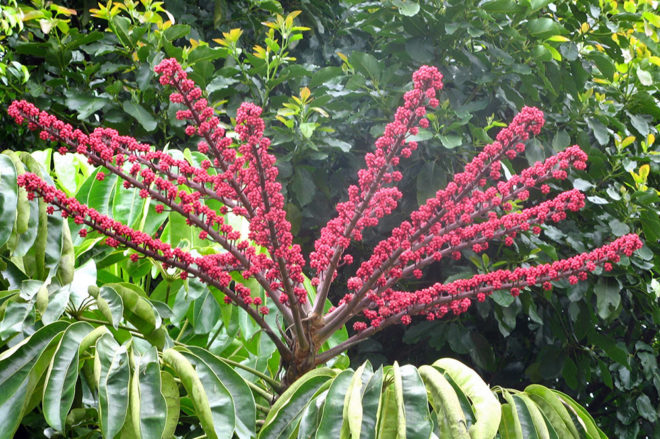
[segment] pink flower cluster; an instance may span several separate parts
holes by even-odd
[[[429,123],[425,117],[427,104],[433,109],[440,105],[435,93],[443,87],[442,74],[434,67],[422,66],[413,75],[414,88],[404,95],[405,104],[397,109],[394,121],[386,126],[384,134],[375,143],[376,149],[374,153],[369,153],[365,156],[366,168],[358,171],[358,185],[351,185],[348,189],[349,200],[338,204],[336,208],[338,216],[330,221],[322,230],[320,238],[315,242],[315,250],[310,256],[310,265],[318,274],[311,282],[317,285],[325,279],[325,290],[336,275],[336,267],[340,257],[350,244],[351,240],[361,240],[363,229],[377,225],[380,218],[391,213],[395,209],[402,194],[397,188],[390,185],[401,180],[402,174],[392,168],[398,165],[401,157],[408,158],[417,147],[417,142],[405,139],[409,135],[417,135],[419,127],[427,128]],[[344,255],[344,262],[350,263],[353,258],[349,255]]]
[[[568,279],[570,284],[574,284],[581,280],[586,280],[588,273],[593,272],[600,266],[611,269],[611,263],[619,262],[621,254],[629,256],[644,245],[636,234],[629,234],[593,251],[551,263],[527,267],[519,267],[513,270],[499,270],[484,274],[479,274],[467,279],[460,279],[446,284],[440,283],[412,292],[389,289],[377,296],[372,296],[370,305],[363,313],[373,326],[377,327],[389,318],[399,319],[403,323],[410,323],[409,315],[424,314],[430,320],[442,317],[449,312],[457,315],[466,311],[475,298],[480,302],[497,290],[508,290],[516,297],[522,288],[543,285],[544,289],[551,289],[553,280]],[[365,322],[355,322],[354,329],[367,329]]]
[[[186,134],[202,136],[202,140],[198,143],[198,151],[213,156],[213,164],[219,171],[214,188],[216,192],[236,201],[233,206],[233,213],[248,218],[250,222],[250,233],[248,238],[269,251],[273,258],[262,260],[260,264],[244,268],[244,277],[249,277],[260,271],[264,271],[266,279],[270,280],[270,290],[280,291],[277,297],[282,304],[294,299],[303,304],[308,296],[302,285],[303,280],[302,269],[304,262],[299,246],[294,244],[284,209],[284,198],[281,194],[281,185],[276,181],[277,173],[274,156],[267,152],[271,141],[263,135],[265,125],[261,117],[261,108],[249,103],[242,104],[237,112],[235,129],[242,143],[238,150],[230,148],[232,141],[225,136],[225,132],[201,91],[190,79],[175,59],[164,59],[154,70],[161,75],[160,82],[174,87],[176,91],[170,97],[171,102],[184,104],[188,109],[177,111],[177,119],[192,121],[186,128]]]
[[[176,118],[187,121],[186,134],[199,137],[196,149],[207,157],[197,166],[107,128],[98,128],[88,135],[24,101],[14,101],[8,111],[18,124],[26,123],[44,140],[60,142],[60,152],[76,151],[100,168],[95,177],[102,181],[109,172],[122,178],[124,187],[137,189],[141,197],[156,201],[155,212],[178,214],[199,231],[199,239],[216,242],[224,251],[199,257],[100,214],[27,172],[17,180],[32,196],[40,196],[49,204],[48,213],[58,212],[84,227],[79,234],[84,237],[90,229],[107,236],[106,245],[127,247],[137,252],[130,257],[134,261],[143,255],[180,270],[182,279],[192,275],[224,292],[226,301],[243,307],[267,332],[288,363],[299,353],[318,348],[332,333],[361,313],[366,321],[356,321],[352,327],[358,332],[347,341],[315,357],[321,363],[384,326],[395,323],[410,324],[412,316],[423,315],[432,320],[450,313],[457,315],[467,310],[474,300],[482,301],[495,290],[506,290],[516,297],[523,288],[540,285],[547,290],[563,278],[573,285],[601,267],[609,271],[622,255],[629,256],[643,245],[637,235],[627,235],[593,251],[548,264],[497,271],[447,283],[438,283],[411,292],[397,289],[397,282],[410,277],[422,278],[424,267],[450,257],[460,259],[463,251],[484,252],[495,240],[511,247],[520,233],[540,234],[544,224],[559,222],[585,205],[585,197],[579,190],[569,190],[529,208],[522,205],[534,194],[549,195],[551,181],[566,180],[569,169],[586,170],[587,155],[575,145],[504,180],[501,161],[514,158],[525,150],[525,141],[539,133],[544,123],[543,112],[526,106],[444,189],[440,190],[381,241],[346,284],[348,292],[328,313],[323,312],[329,289],[340,265],[353,263],[353,257],[345,252],[353,241],[360,241],[365,228],[376,226],[381,218],[395,210],[402,195],[395,185],[403,177],[396,167],[418,147],[409,137],[428,127],[427,108],[439,106],[437,93],[442,87],[442,74],[434,67],[422,66],[413,76],[413,89],[404,95],[405,101],[365,159],[366,166],[357,174],[357,184],[348,187],[348,200],[337,204],[337,216],[323,228],[309,260],[317,293],[313,304],[307,303],[308,291],[303,287],[305,262],[299,246],[294,244],[273,154],[269,154],[270,140],[265,137],[261,108],[248,102],[237,108],[235,132],[239,141],[233,142],[203,94],[175,59],[165,59],[155,69],[161,84],[173,87],[170,102],[183,105]],[[287,327],[294,329],[282,338],[262,318],[269,311],[262,298],[240,283],[232,282],[231,271],[256,280],[282,314]],[[249,235],[244,236],[228,224],[228,215],[236,215],[249,220]],[[222,207],[213,211],[205,201],[216,200]]]

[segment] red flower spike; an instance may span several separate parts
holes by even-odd
[[[88,135],[24,101],[13,101],[7,112],[20,124],[26,123],[42,140],[60,142],[59,152],[75,151],[86,156],[91,164],[105,168],[95,176],[102,181],[109,172],[121,177],[124,187],[154,201],[156,213],[180,214],[202,239],[220,245],[224,251],[199,257],[120,223],[84,205],[29,173],[18,176],[18,184],[28,192],[28,198],[40,197],[49,204],[46,212],[59,214],[84,227],[78,233],[84,238],[90,229],[106,236],[106,245],[131,249],[133,262],[144,256],[161,262],[164,268],[176,268],[183,280],[192,276],[223,291],[225,302],[241,306],[257,321],[278,347],[285,362],[290,362],[305,327],[319,331],[310,340],[318,346],[339,328],[361,313],[365,320],[352,323],[356,334],[344,343],[316,356],[316,362],[325,361],[355,342],[393,323],[410,324],[416,314],[431,320],[466,312],[474,301],[482,302],[495,290],[507,290],[515,297],[525,288],[538,285],[551,292],[554,280],[567,279],[571,285],[584,280],[599,267],[610,272],[623,255],[629,256],[643,245],[637,235],[626,235],[598,249],[548,264],[492,272],[410,291],[396,290],[400,279],[423,278],[423,268],[448,257],[460,260],[463,251],[485,252],[498,240],[511,247],[519,233],[541,234],[543,224],[561,221],[585,205],[585,197],[578,189],[565,192],[529,208],[523,205],[538,194],[547,195],[551,192],[550,179],[565,180],[572,169],[586,170],[587,155],[575,145],[504,180],[501,160],[514,158],[525,151],[525,142],[540,131],[545,122],[542,111],[527,106],[443,188],[416,210],[373,250],[346,282],[348,293],[324,314],[325,301],[338,267],[353,265],[354,257],[346,252],[352,241],[360,241],[367,227],[374,227],[397,208],[402,194],[395,186],[404,177],[396,167],[419,147],[410,137],[430,125],[427,111],[439,105],[438,91],[442,89],[442,75],[435,67],[423,66],[413,74],[413,89],[404,94],[404,102],[365,158],[365,166],[357,173],[357,183],[348,188],[347,199],[336,206],[337,215],[323,228],[308,262],[315,275],[310,284],[318,288],[315,304],[308,304],[303,272],[305,262],[299,246],[294,243],[275,164],[260,107],[244,102],[236,111],[235,142],[226,133],[209,102],[175,59],[164,59],[155,69],[161,84],[172,87],[171,103],[182,106],[175,116],[186,123],[185,133],[198,137],[197,150],[209,156],[196,167],[109,128],[98,128]],[[245,280],[254,277],[282,314],[295,341],[287,346],[264,320],[270,309],[244,285],[232,280],[231,272],[240,272]],[[249,223],[247,237],[227,224],[227,215],[243,216]],[[212,198],[223,207],[214,212],[204,201]]]

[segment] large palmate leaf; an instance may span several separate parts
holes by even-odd
[[[319,369],[310,372],[291,385],[272,407],[259,434],[260,438],[348,438],[353,439],[376,438],[455,438],[476,439],[509,438],[524,439],[533,437],[544,438],[556,438],[605,437],[585,410],[566,395],[539,385],[533,385],[522,391],[498,388],[492,389],[469,367],[453,359],[440,359],[431,366],[386,366],[374,372],[367,361],[355,371],[348,369],[343,371]],[[502,397],[505,403],[500,403],[498,396]]]
[[[27,406],[31,396],[42,376],[48,367],[50,361],[56,350],[58,341],[62,336],[62,331],[68,327],[67,323],[58,321],[40,329],[32,335],[10,349],[0,354],[0,426],[0,439],[8,439],[12,438],[22,419],[27,410]]]

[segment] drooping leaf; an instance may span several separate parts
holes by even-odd
[[[63,330],[69,325],[65,322],[57,322],[43,327],[18,344],[0,354],[0,426],[0,439],[11,439],[19,425],[24,414],[24,409],[41,376],[45,372],[54,353]]]
[[[430,366],[420,366],[419,372],[431,396],[431,403],[440,423],[439,427],[440,433],[453,438],[469,438],[466,419],[462,408],[454,389],[441,372]]]
[[[161,390],[166,402],[166,421],[162,437],[165,439],[173,437],[179,419],[180,407],[180,399],[178,386],[172,375],[165,371],[161,371]]]
[[[162,357],[164,362],[172,368],[180,379],[194,407],[196,416],[197,416],[204,431],[209,438],[216,439],[219,437],[215,430],[213,413],[206,392],[198,374],[193,366],[183,354],[171,348],[164,351]]]
[[[403,393],[403,398],[406,421],[406,438],[411,439],[425,439],[429,437],[431,433],[432,427],[429,410],[429,406],[426,389],[416,367],[409,365],[404,365],[400,369]]]
[[[352,370],[344,370],[334,378],[328,390],[322,410],[315,438],[320,439],[339,438],[341,434],[346,394],[354,374]]]
[[[129,383],[130,373],[128,353],[125,345],[119,345],[110,334],[105,334],[98,339],[96,344],[95,371],[97,375],[100,425],[104,437],[115,437],[122,428],[126,419],[129,400]]]
[[[208,351],[198,347],[191,346],[188,350],[207,364],[228,390],[232,398],[235,413],[236,427],[235,432],[241,439],[245,438],[254,437],[256,429],[256,414],[254,397],[249,387],[241,376],[231,367],[220,358],[216,357]]]
[[[260,439],[273,438],[282,438],[286,432],[291,433],[299,421],[303,411],[310,402],[311,396],[315,394],[320,387],[337,375],[336,371],[326,368],[319,368],[311,371],[304,375],[293,383],[279,398],[271,408],[266,418],[258,436]]]
[[[133,422],[139,428],[141,439],[158,439],[162,437],[165,430],[168,417],[166,397],[163,394],[162,389],[160,365],[158,359],[158,353],[155,347],[149,346],[141,350],[133,349],[134,361],[135,370],[134,368],[132,379],[135,378],[137,385],[139,407],[136,413],[138,420]]]
[[[88,322],[76,322],[67,328],[60,340],[47,373],[43,396],[43,405],[44,417],[50,426],[58,431],[63,432],[66,422],[66,418],[73,402],[76,382],[78,377],[79,346],[84,337],[94,329]]]
[[[488,386],[486,385],[476,372],[463,364],[453,359],[445,358],[434,362],[433,366],[441,369],[446,372],[470,399],[474,408],[476,422],[470,428],[470,435],[478,437],[492,437],[496,434],[500,421],[500,416],[501,412],[500,405]]]

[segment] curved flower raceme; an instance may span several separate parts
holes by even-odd
[[[539,133],[545,122],[542,111],[527,106],[444,188],[440,189],[375,247],[370,257],[361,262],[343,289],[348,292],[335,307],[324,313],[324,306],[339,267],[354,262],[348,250],[352,241],[360,241],[365,230],[396,209],[402,194],[395,184],[403,178],[397,165],[418,147],[409,137],[428,127],[427,110],[439,106],[438,92],[442,89],[442,75],[435,67],[423,66],[413,75],[413,89],[404,95],[404,103],[366,158],[364,168],[357,173],[357,183],[348,187],[348,199],[336,205],[337,214],[322,230],[309,259],[313,285],[317,287],[315,303],[308,303],[308,291],[303,287],[305,260],[300,247],[294,243],[276,168],[260,107],[246,102],[237,109],[234,141],[202,93],[175,59],[165,59],[155,69],[162,85],[174,88],[169,101],[182,107],[176,118],[187,122],[185,133],[198,138],[197,150],[207,157],[197,165],[107,128],[98,128],[88,135],[25,101],[14,101],[8,111],[18,124],[25,123],[43,139],[60,143],[60,152],[74,151],[86,156],[91,164],[104,167],[95,176],[102,181],[110,171],[123,179],[123,187],[137,189],[141,197],[156,201],[156,211],[182,215],[202,240],[212,241],[223,250],[200,257],[115,221],[59,191],[34,174],[22,174],[17,181],[32,197],[39,196],[49,203],[48,214],[58,213],[82,226],[81,237],[93,230],[107,236],[105,244],[133,249],[132,261],[145,256],[180,271],[182,279],[192,276],[225,292],[227,302],[243,307],[274,341],[287,365],[316,351],[336,330],[358,317],[353,323],[354,335],[348,340],[296,366],[297,373],[329,359],[391,323],[409,324],[413,316],[421,315],[431,320],[466,311],[474,301],[482,301],[495,290],[506,290],[516,297],[522,289],[538,285],[551,290],[554,282],[565,278],[572,285],[600,268],[609,271],[622,255],[630,256],[643,245],[637,234],[627,235],[597,249],[548,264],[496,271],[446,283],[438,283],[412,291],[400,291],[399,281],[411,277],[422,278],[424,267],[450,258],[459,259],[466,248],[477,253],[487,251],[494,239],[510,247],[521,233],[541,234],[544,224],[560,222],[585,205],[585,196],[578,190],[569,190],[530,207],[523,207],[533,195],[548,197],[551,183],[566,180],[570,169],[585,170],[587,155],[576,145],[504,179],[501,160],[512,159],[526,150],[525,142]],[[282,315],[290,334],[280,337],[281,328],[271,328],[263,317],[269,308],[245,286],[232,280],[232,271],[257,280]],[[243,216],[250,224],[246,237],[229,224],[228,215]],[[221,208],[213,210],[206,201],[212,200]]]

